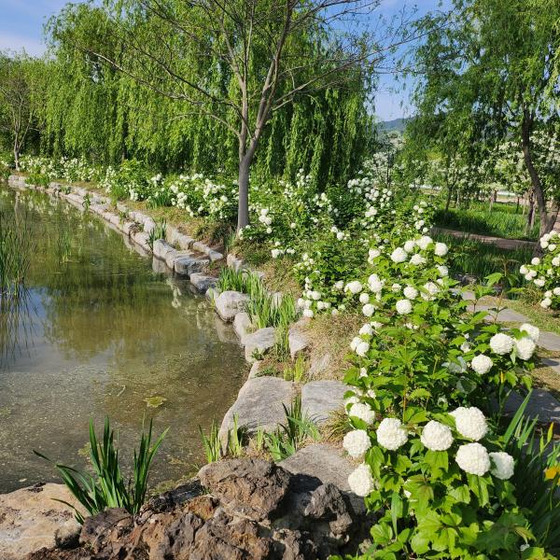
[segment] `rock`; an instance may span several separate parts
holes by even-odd
[[[304,351],[308,348],[309,344],[307,337],[298,329],[293,327],[289,329],[288,338],[290,354],[292,360],[296,358],[298,354]]]
[[[353,508],[358,514],[366,511],[363,499],[352,493],[348,483],[348,477],[357,466],[344,454],[342,450],[328,444],[316,443],[302,448],[293,455],[277,464],[293,474],[302,474],[316,477],[324,484],[331,483],[343,492],[349,499]]]
[[[202,468],[198,475],[203,486],[209,489],[228,509],[233,510],[254,521],[261,521],[265,519],[278,509],[288,490],[290,478],[286,471],[267,461],[260,459],[233,459],[209,464]]]
[[[223,259],[224,258],[223,254],[217,251],[210,249],[206,252],[206,253],[212,263]]]
[[[78,545],[82,526],[75,520],[70,520],[65,523],[56,530],[54,537],[56,546],[61,549],[69,549],[74,548]]]
[[[253,363],[248,376],[248,379],[251,379],[259,377],[259,374],[261,370],[263,362],[259,360],[258,360]]]
[[[276,342],[276,331],[274,327],[267,327],[246,335],[241,339],[241,343],[245,348],[245,358],[250,364],[259,359],[255,357],[255,353],[262,355],[272,348]]]
[[[215,304],[217,313],[224,321],[228,322],[233,321],[235,315],[244,310],[246,305],[249,300],[249,296],[235,291],[223,291],[215,300]]]
[[[209,288],[214,288],[217,282],[217,278],[199,273],[192,273],[189,278],[191,283],[199,293],[206,293]]]
[[[295,393],[295,387],[293,383],[275,377],[265,376],[247,380],[239,392],[237,399],[224,416],[219,432],[221,441],[226,443],[229,430],[233,428],[234,415],[238,416],[238,425],[246,428],[249,435],[255,433],[259,427],[267,431],[273,431],[278,424],[285,421],[285,413],[282,405],[290,406]]]
[[[526,416],[532,418],[538,417],[539,424],[549,424],[553,422],[558,425],[560,422],[560,402],[549,392],[544,389],[536,388],[533,390],[525,411]],[[509,396],[505,403],[504,411],[509,415],[513,415],[518,409],[523,402],[524,398],[518,393],[514,391]]]
[[[195,240],[189,236],[181,232],[175,228],[168,228],[166,233],[170,243],[174,244],[184,250],[192,249],[191,248]]]
[[[251,320],[248,314],[244,312],[239,312],[235,317],[233,323],[233,327],[236,334],[241,339],[251,331],[252,325]]]
[[[236,255],[228,254],[227,257],[226,262],[228,267],[236,271],[239,271],[243,269],[244,265],[243,261],[235,256]]]
[[[166,241],[162,239],[154,240],[153,247],[153,252],[154,256],[162,260],[166,261],[168,254],[176,253],[176,249],[175,249]]]
[[[209,263],[209,259],[197,258],[198,257],[183,255],[185,256],[178,256],[174,261],[174,269],[177,274],[182,275],[189,276],[194,273],[199,273],[204,270]]]
[[[309,372],[309,378],[313,379],[328,369],[332,360],[331,355],[328,353],[318,357],[320,358],[312,359],[311,362]]]
[[[331,413],[343,407],[344,403],[344,395],[348,388],[344,383],[337,381],[323,380],[325,381],[313,381],[304,385],[302,389],[302,411],[310,416],[310,418],[317,423],[323,423],[328,419]]]
[[[206,299],[212,303],[214,304],[215,303],[215,299],[219,296],[220,292],[218,288],[209,288],[206,292]]]
[[[68,506],[55,500],[64,500],[75,506],[79,505],[64,485],[50,483],[25,488],[0,496],[0,559],[5,560],[19,560],[27,554],[38,550],[44,547],[50,548],[55,546],[55,535],[60,527],[73,523],[74,511]]]

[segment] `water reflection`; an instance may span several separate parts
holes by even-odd
[[[234,399],[245,372],[245,364],[231,329],[220,324],[222,332],[216,331],[216,316],[203,298],[193,296],[184,282],[153,271],[150,262],[127,249],[119,236],[94,218],[38,193],[4,193],[0,197],[4,210],[26,208],[32,215],[28,232],[36,241],[28,277],[26,297],[0,319],[0,356],[8,356],[0,373],[0,491],[5,491],[43,479],[51,479],[51,469],[30,453],[33,448],[70,464],[82,465],[85,460],[78,451],[87,441],[87,423],[91,415],[100,426],[105,415],[109,415],[120,433],[125,456],[134,444],[144,416],[153,416],[156,430],[172,426],[156,467],[156,480],[177,479],[202,456],[197,426],[208,427],[213,417],[219,419]],[[148,409],[145,399],[157,395],[167,399],[160,409]]]

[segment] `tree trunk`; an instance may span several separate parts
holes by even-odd
[[[525,110],[522,126],[522,148],[525,164],[531,180],[532,188],[536,201],[540,219],[540,235],[541,237],[553,228],[555,217],[552,221],[548,216],[547,208],[541,181],[533,162],[531,150],[530,139],[533,120],[529,113]]]
[[[13,151],[15,167],[16,171],[20,171],[19,160],[19,150],[20,152],[19,143],[17,137],[14,141]]]
[[[245,154],[240,160],[239,164],[238,179],[239,195],[237,231],[239,231],[249,224],[248,199],[249,182],[250,166],[252,158]]]
[[[534,226],[535,218],[534,197],[534,193],[532,189],[531,189],[528,196],[528,209],[526,227],[526,234],[528,235]]]

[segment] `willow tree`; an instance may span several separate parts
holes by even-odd
[[[14,54],[0,53],[0,132],[10,146],[16,169],[19,169],[19,160],[21,152],[31,132],[39,127],[40,116],[40,105],[43,101],[44,71],[45,66],[42,61],[28,57],[25,53]]]
[[[190,107],[182,116],[188,120],[202,116],[222,124],[237,143],[239,197],[238,228],[247,226],[250,169],[266,129],[273,115],[303,96],[311,96],[334,86],[343,87],[346,82],[356,83],[356,73],[364,88],[376,63],[387,54],[388,44],[359,29],[358,20],[364,21],[380,0],[195,0],[188,2],[180,0],[107,0],[102,7],[68,6],[51,24],[51,34],[55,42],[70,44],[95,60],[104,63],[161,96]],[[79,19],[84,20],[84,9],[97,16],[90,26],[77,25]]]
[[[550,166],[541,164],[543,156],[539,135],[553,136],[560,114],[559,92],[560,36],[560,3],[555,0],[454,0],[449,25],[441,26],[442,18],[449,16],[433,15],[425,18],[419,26],[429,37],[416,51],[415,70],[422,75],[417,93],[417,99],[421,115],[416,124],[416,132],[432,145],[458,146],[469,163],[480,164],[503,141],[513,142],[519,147],[537,204],[543,234],[553,227],[558,212],[559,184],[549,180]]]

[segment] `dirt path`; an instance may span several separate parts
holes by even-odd
[[[439,233],[452,236],[458,238],[466,238],[493,245],[502,249],[511,250],[522,248],[536,248],[536,242],[516,239],[509,239],[477,234],[461,231],[437,227],[432,228],[432,233]]]

